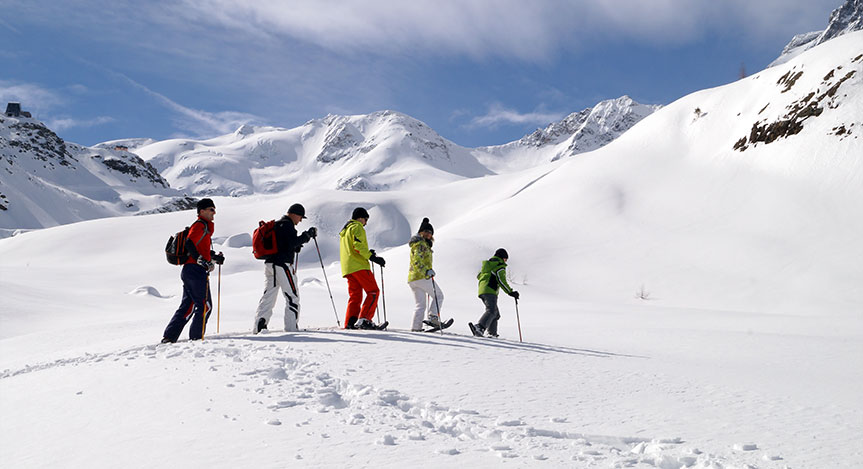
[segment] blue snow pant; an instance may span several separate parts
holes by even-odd
[[[211,310],[212,303],[208,280],[209,274],[204,268],[197,264],[186,264],[182,267],[181,278],[183,285],[183,295],[181,303],[168,324],[162,337],[173,342],[178,339],[189,319],[193,317],[189,332],[189,340],[198,340],[202,338],[204,324],[209,317]]]
[[[498,298],[498,294],[487,294],[478,295],[485,307],[485,311],[479,320],[478,325],[491,336],[497,336],[497,328],[500,315],[497,304]]]

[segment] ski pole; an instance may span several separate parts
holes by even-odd
[[[432,275],[431,279],[433,287],[435,306],[436,306],[438,321],[438,325],[440,329],[441,336],[443,336],[442,318],[439,304],[437,295],[436,284]]]
[[[312,239],[314,239],[316,247],[323,273],[324,278],[327,286],[328,292],[330,297],[334,312],[339,328],[341,328],[341,326],[336,309],[334,301],[326,273],[322,259],[321,253],[317,242],[316,237]]]
[[[220,331],[220,300],[221,278],[221,264],[219,264],[218,275],[217,298],[217,333],[221,332]]]
[[[520,319],[518,309],[518,298],[514,298],[515,302],[515,307],[516,311],[519,334],[520,343],[521,341],[522,343],[522,333],[520,323]]]
[[[375,314],[374,318],[377,323],[377,325],[380,325],[380,313],[379,315],[380,308],[378,308],[378,305],[380,301],[380,295],[377,295],[375,302]],[[371,270],[373,274],[373,279],[374,277],[376,281],[376,276],[373,262],[370,262]]]
[[[204,340],[207,315],[208,304],[207,300],[209,296],[209,273],[207,273],[207,280],[205,286],[205,294],[203,300],[202,325],[202,332],[201,341],[203,342]]]
[[[387,322],[386,307],[385,295],[384,278],[384,266],[382,265],[380,269],[381,273],[381,291],[383,310],[383,318],[384,322]]]

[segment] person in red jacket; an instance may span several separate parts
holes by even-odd
[[[197,340],[202,339],[204,326],[212,308],[211,291],[209,287],[209,274],[214,268],[214,262],[220,264],[224,263],[224,256],[211,251],[211,237],[214,230],[215,205],[211,199],[203,198],[197,204],[198,219],[191,225],[186,242],[186,251],[189,257],[182,268],[181,277],[183,284],[183,294],[181,303],[168,324],[163,334],[162,343],[172,343],[177,341],[183,329],[192,317],[189,333],[189,340]]]

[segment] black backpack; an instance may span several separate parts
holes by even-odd
[[[184,265],[188,260],[190,256],[189,256],[186,244],[191,225],[184,228],[185,229],[169,237],[168,241],[165,248],[165,252],[168,263],[174,265]],[[201,220],[198,220],[194,223],[201,222]]]

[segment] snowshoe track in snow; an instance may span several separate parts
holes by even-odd
[[[575,431],[565,416],[537,422],[507,415],[493,415],[417,398],[397,389],[375,386],[358,368],[350,367],[340,374],[327,367],[334,358],[323,352],[302,347],[304,341],[361,340],[368,331],[322,331],[323,335],[307,332],[261,336],[220,336],[197,342],[145,346],[114,353],[86,355],[2,372],[0,380],[62,367],[98,367],[104,363],[123,363],[128,366],[136,361],[155,362],[167,369],[191,366],[201,372],[218,373],[228,392],[245,394],[246,409],[232,409],[236,416],[225,414],[224,419],[235,421],[250,414],[261,415],[260,423],[276,429],[286,426],[307,427],[325,420],[329,431],[318,436],[335,441],[365,439],[361,444],[388,446],[411,445],[431,453],[428,457],[456,458],[465,455],[513,460],[519,459],[528,464],[549,463],[548,467],[561,464],[583,467],[707,467],[716,468],[737,467],[735,458],[704,453],[680,438],[652,438],[585,434]],[[576,353],[599,358],[626,357],[602,352],[454,336],[435,340],[454,340],[482,347],[516,347],[539,353]],[[735,443],[728,453],[759,453],[755,443]],[[761,461],[782,461],[780,456],[764,454]],[[400,340],[411,334],[396,332],[386,334]],[[296,459],[303,459],[302,451],[297,449]],[[212,401],[218,401],[219,394],[214,392]],[[335,332],[338,338],[327,337]]]

